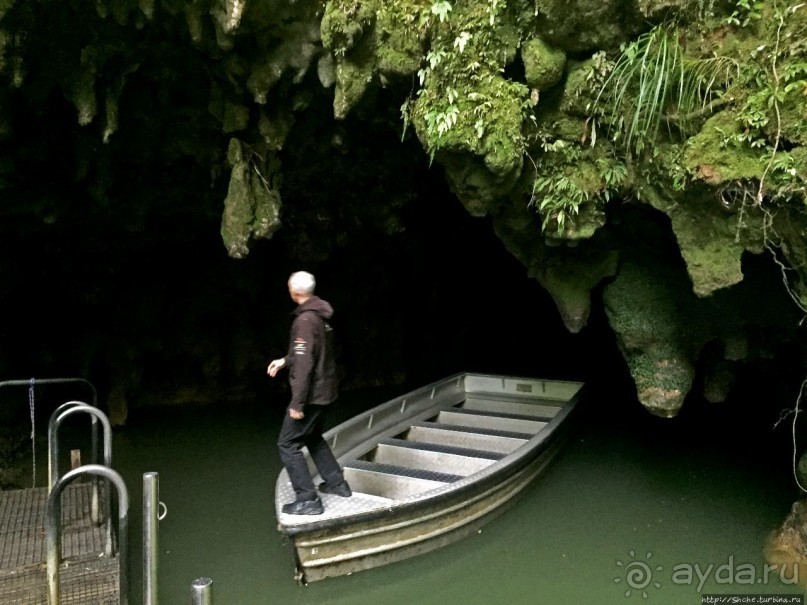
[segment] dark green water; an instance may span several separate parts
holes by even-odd
[[[163,605],[188,604],[192,580],[205,575],[213,578],[216,605],[319,604],[562,604],[602,605],[636,603],[684,605],[701,603],[701,594],[803,593],[799,587],[780,582],[775,572],[764,579],[763,543],[766,535],[779,524],[798,495],[789,476],[788,427],[772,430],[768,419],[727,419],[726,408],[711,407],[670,422],[648,416],[633,401],[609,401],[597,396],[584,407],[568,444],[544,475],[525,491],[515,506],[474,536],[422,557],[349,576],[301,586],[294,584],[292,550],[275,529],[272,489],[280,467],[274,444],[283,407],[169,409],[136,417],[114,437],[115,467],[123,474],[133,494],[132,533],[134,568],[140,567],[142,473],[157,470],[168,515],[160,527],[160,601]],[[366,396],[344,398],[336,421],[367,404]],[[645,579],[627,575],[641,561],[652,574]],[[139,569],[135,568],[133,603],[141,602]]]

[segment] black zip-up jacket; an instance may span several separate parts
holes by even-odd
[[[285,359],[285,364],[289,371],[289,378],[291,389],[291,401],[288,407],[301,411],[306,404],[325,405],[332,403],[338,396],[338,387],[333,339],[333,330],[327,321],[333,316],[333,309],[329,303],[316,296],[312,297],[297,307],[294,312],[295,318],[292,325],[289,351]]]

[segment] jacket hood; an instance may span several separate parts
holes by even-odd
[[[332,306],[326,301],[316,296],[312,296],[311,298],[297,307],[294,312],[296,316],[305,312],[312,312],[316,313],[326,320],[331,318],[334,312]]]

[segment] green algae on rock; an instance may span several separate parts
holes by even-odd
[[[229,255],[235,258],[243,258],[248,254],[250,242],[254,239],[268,239],[280,226],[280,196],[278,190],[271,187],[271,180],[279,168],[275,161],[262,159],[247,146],[237,139],[231,139],[228,157],[232,170],[222,219],[221,234]]]

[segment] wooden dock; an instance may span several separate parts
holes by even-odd
[[[109,557],[104,555],[109,521],[99,526],[91,520],[92,482],[68,484],[62,495],[62,564],[60,568],[61,605],[117,605],[119,601],[119,565],[117,556]],[[47,605],[48,590],[46,564],[45,529],[47,494],[47,488],[0,491],[0,604],[5,605]]]

